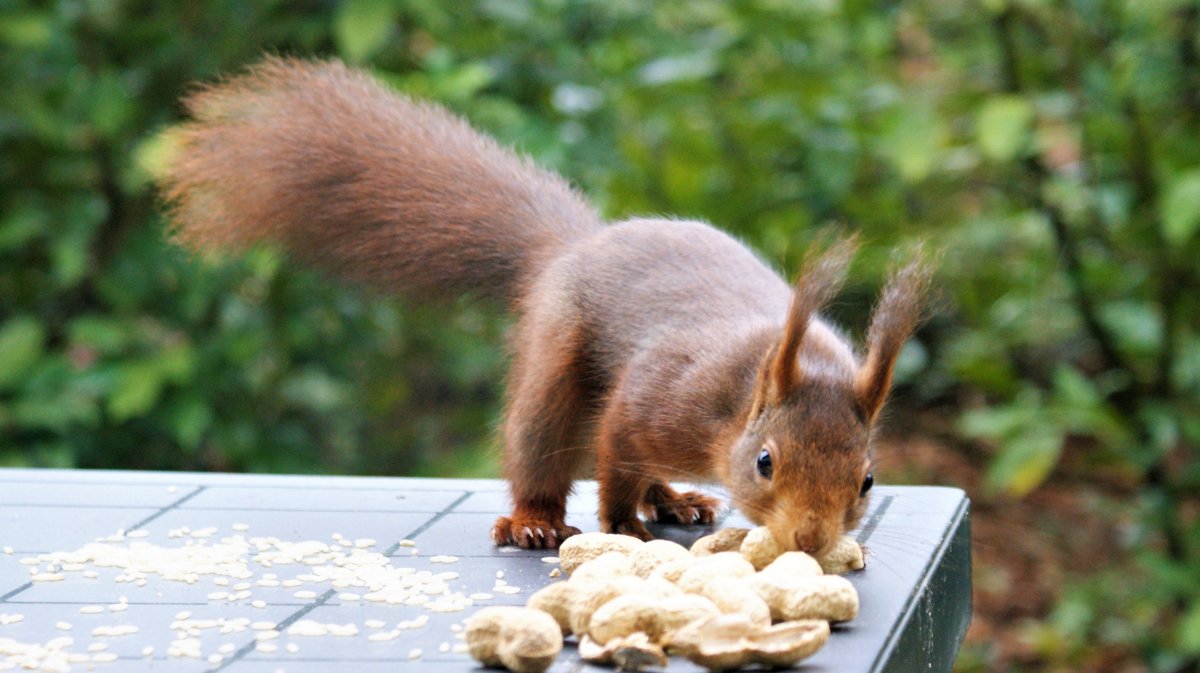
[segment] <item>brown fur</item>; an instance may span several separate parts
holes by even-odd
[[[667,482],[674,479],[721,480],[750,519],[769,526],[787,546],[819,552],[861,517],[866,505],[858,491],[869,466],[869,431],[885,399],[896,357],[917,319],[928,272],[915,263],[892,278],[872,319],[865,362],[816,313],[836,293],[853,251],[852,241],[810,255],[794,289],[738,242],[703,223],[668,220],[632,220],[602,227],[591,208],[559,178],[513,155],[440,108],[399,96],[340,64],[269,59],[241,76],[202,91],[187,101],[195,120],[182,129],[183,151],[163,180],[180,240],[194,248],[219,250],[268,239],[342,277],[426,298],[473,291],[505,299],[519,316],[504,424],[505,468],[515,508],[492,529],[496,543],[550,548],[578,530],[565,522],[565,504],[574,480],[594,456],[604,530],[649,537],[638,516],[665,521],[711,523],[718,502],[703,495],[674,491]],[[755,469],[763,447],[771,452],[775,473],[766,480]]]

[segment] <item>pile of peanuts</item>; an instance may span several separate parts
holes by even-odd
[[[689,549],[664,539],[645,542],[628,536],[593,533],[580,534],[567,539],[559,549],[561,569],[571,577],[533,593],[525,607],[491,607],[480,610],[466,621],[466,639],[471,655],[486,666],[502,666],[517,673],[543,673],[562,650],[564,636],[575,635],[582,659],[627,670],[667,666],[667,653],[677,653],[711,670],[731,670],[752,665],[787,667],[813,654],[827,642],[831,623],[851,620],[858,614],[858,596],[850,582],[838,574],[864,568],[863,550],[853,539],[843,536],[829,554],[817,559],[803,552],[783,550],[765,526],[753,530],[726,529],[700,539]]]

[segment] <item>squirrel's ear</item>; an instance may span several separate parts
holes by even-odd
[[[924,299],[930,280],[930,270],[922,255],[918,254],[916,259],[891,276],[874,311],[868,332],[866,361],[856,375],[854,383],[855,394],[869,423],[874,420],[882,407],[890,388],[893,370],[900,350],[920,320]]]
[[[814,245],[806,256],[802,271],[795,284],[786,324],[779,344],[768,353],[760,370],[751,415],[752,420],[768,405],[777,404],[795,389],[801,378],[798,354],[810,321],[816,312],[831,300],[843,283],[849,263],[857,247],[857,238],[848,237],[826,245]]]

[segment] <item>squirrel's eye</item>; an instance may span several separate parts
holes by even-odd
[[[757,469],[759,474],[766,479],[770,479],[772,475],[772,461],[771,456],[768,450],[763,449],[757,459]]]
[[[873,485],[873,474],[870,472],[868,472],[865,477],[860,490],[860,497],[865,497],[868,492],[869,492]]]

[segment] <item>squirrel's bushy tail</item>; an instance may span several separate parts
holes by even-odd
[[[174,234],[186,245],[203,250],[243,247],[261,240],[276,241],[292,254],[344,278],[381,289],[423,297],[441,297],[471,291],[513,302],[538,269],[562,246],[600,227],[595,210],[561,178],[508,151],[441,107],[397,95],[368,76],[337,63],[268,58],[241,75],[195,93],[185,100],[193,119],[177,130],[180,148],[159,183],[172,208]]]

